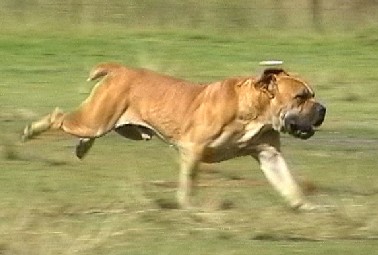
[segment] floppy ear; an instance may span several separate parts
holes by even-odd
[[[284,69],[280,68],[268,68],[266,69],[265,69],[262,76],[269,75],[269,74],[273,74],[278,76],[280,75],[284,75],[289,76],[289,75]]]
[[[255,84],[255,87],[268,95],[270,99],[274,98],[277,89],[277,85],[276,80],[277,82],[277,76],[284,75],[290,75],[282,69],[278,68],[267,68],[269,69],[265,69],[262,75],[259,79]]]

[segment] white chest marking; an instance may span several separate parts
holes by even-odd
[[[249,127],[250,126],[247,126],[246,131],[243,135],[243,136],[238,139],[237,143],[244,143],[250,140],[260,132],[264,125],[262,124],[254,124]]]
[[[254,123],[256,124],[251,124],[246,127],[246,132],[244,133],[242,137],[240,137],[237,141],[238,144],[242,143],[246,143],[259,133],[264,126],[265,125],[258,123]]]
[[[259,133],[264,126],[263,124],[251,124],[246,126],[246,127],[242,132],[238,133],[232,132],[233,131],[224,132],[209,145],[210,148],[218,148],[224,146],[234,145],[238,145],[246,143]]]

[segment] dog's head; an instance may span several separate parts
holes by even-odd
[[[260,78],[255,82],[255,87],[269,99],[268,104],[268,110],[272,119],[273,128],[279,131],[288,133],[298,138],[307,139],[314,135],[316,127],[320,126],[324,120],[326,112],[326,108],[321,104],[315,100],[315,94],[312,88],[306,83],[300,79],[290,75],[282,69],[271,68],[273,69],[266,69]]]

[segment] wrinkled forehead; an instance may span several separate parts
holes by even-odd
[[[279,89],[283,89],[284,90],[288,89],[294,93],[300,93],[307,94],[313,96],[315,95],[314,91],[311,87],[310,85],[309,85],[304,81],[298,78],[290,76],[282,76],[278,78],[278,84]],[[281,83],[281,87],[280,85]]]

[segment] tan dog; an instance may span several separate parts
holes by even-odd
[[[89,80],[102,79],[93,89],[90,95],[75,112],[65,113],[58,108],[48,115],[26,127],[23,134],[24,141],[49,129],[61,129],[65,132],[81,138],[75,152],[80,159],[87,153],[96,138],[100,137],[113,130],[125,137],[138,140],[148,140],[155,134],[168,143],[176,147],[180,155],[181,166],[179,179],[178,198],[179,205],[184,208],[189,207],[193,184],[197,175],[197,169],[200,162],[218,162],[241,156],[251,156],[259,162],[262,170],[275,189],[282,195],[293,208],[308,209],[313,208],[305,199],[300,189],[291,174],[280,152],[280,132],[286,132],[305,140],[314,134],[314,127],[321,125],[325,116],[325,107],[315,101],[313,90],[303,81],[290,75],[281,69],[266,69],[260,78],[248,77],[238,77],[203,85],[194,84],[189,82],[142,69],[132,69],[117,64],[107,63],[96,66],[90,74]]]

